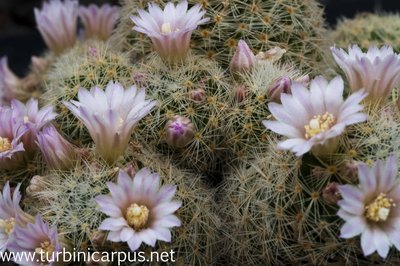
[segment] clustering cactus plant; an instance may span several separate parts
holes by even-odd
[[[316,70],[316,66],[322,59],[325,52],[324,37],[324,22],[322,16],[322,11],[317,2],[312,0],[302,1],[235,1],[189,1],[190,4],[200,3],[207,10],[206,17],[210,18],[209,22],[194,32],[192,46],[194,50],[198,51],[227,66],[240,39],[246,39],[255,52],[264,51],[276,46],[289,51],[284,55],[284,60],[295,63],[299,67],[308,71]],[[151,51],[150,40],[145,36],[132,31],[133,24],[129,17],[137,13],[137,9],[146,7],[150,1],[144,0],[122,0],[121,21],[113,37],[113,42],[119,47],[135,56],[145,55]],[[163,5],[167,1],[155,1]]]
[[[95,86],[103,88],[111,81],[117,81],[127,87],[134,83],[135,76],[132,71],[132,67],[126,55],[113,50],[111,46],[107,43],[99,41],[87,41],[76,46],[72,49],[58,57],[53,64],[44,83],[45,92],[41,98],[43,103],[54,105],[59,113],[58,122],[60,129],[72,139],[79,142],[88,142],[88,135],[86,130],[82,123],[61,103],[64,101],[68,101],[76,99],[79,89],[82,88],[90,89]]]
[[[160,150],[174,156],[176,163],[204,172],[211,172],[216,170],[218,159],[221,159],[227,149],[224,143],[224,127],[228,113],[228,104],[227,100],[228,89],[224,73],[217,64],[201,56],[191,54],[181,65],[168,65],[157,55],[151,54],[135,67],[135,73],[143,74],[143,83],[150,98],[157,100],[157,106],[153,112],[141,121],[136,132],[137,139],[158,146]],[[187,130],[187,134],[175,136],[181,140],[175,141],[174,131]],[[176,116],[181,116],[178,121]]]
[[[373,44],[380,46],[385,44],[393,47],[396,52],[400,52],[400,39],[399,35],[400,23],[400,17],[396,14],[383,14],[364,13],[356,15],[353,19],[344,18],[340,21],[332,33],[332,41],[339,47],[346,48],[351,44],[357,44],[364,49],[366,49]]]

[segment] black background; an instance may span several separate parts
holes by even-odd
[[[32,55],[39,55],[46,48],[36,28],[33,13],[33,8],[41,6],[42,0],[0,0],[0,57],[6,55],[8,56],[10,68],[18,74],[22,76],[26,72]],[[396,12],[400,11],[400,0],[319,0],[325,8],[326,19],[331,28],[333,27],[338,19],[342,17],[353,17],[356,12],[372,12],[376,11],[383,12]],[[80,4],[85,5],[91,3],[108,3],[117,4],[118,0],[79,0]]]

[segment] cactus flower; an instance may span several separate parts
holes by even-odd
[[[61,136],[53,125],[47,126],[37,134],[37,144],[39,147],[48,166],[53,169],[65,170],[70,169],[73,165],[77,156],[77,153],[73,145]]]
[[[149,113],[156,103],[155,101],[145,100],[145,89],[136,89],[135,85],[125,90],[120,83],[110,82],[107,86],[104,91],[98,87],[94,87],[89,91],[83,88],[78,91],[78,97],[79,101],[64,102],[64,104],[86,127],[96,145],[96,150],[107,162],[112,163],[122,155],[127,148],[133,128],[137,123],[141,119]]]
[[[311,150],[315,155],[324,156],[330,154],[336,150],[338,142],[338,137],[343,134],[346,126],[367,120],[367,115],[360,112],[363,108],[359,103],[366,97],[366,93],[362,90],[358,91],[350,96],[344,101],[343,98],[343,92],[344,86],[342,78],[339,76],[329,82],[320,76],[311,81],[310,90],[299,83],[293,83],[292,88],[292,95],[288,94],[282,93],[280,97],[282,104],[271,102],[268,106],[272,114],[278,121],[262,121],[265,127],[277,133],[290,138],[283,141],[278,144],[278,149],[289,150],[295,152],[297,156],[301,156]]]
[[[153,3],[149,3],[147,12],[141,9],[138,10],[139,16],[131,16],[131,20],[137,25],[132,29],[145,34],[151,38],[153,45],[158,54],[164,59],[170,62],[180,61],[184,59],[190,47],[190,40],[192,32],[200,25],[203,24],[209,20],[208,18],[202,18],[206,11],[201,11],[201,5],[197,4],[188,10],[188,2],[185,0],[175,6],[172,2],[168,3],[163,10],[157,5]]]
[[[105,219],[98,228],[101,230],[109,231],[108,236],[108,240],[115,242],[127,242],[131,251],[137,250],[143,242],[153,247],[155,246],[157,240],[171,242],[171,235],[170,228],[180,226],[181,222],[173,213],[181,206],[181,202],[172,200],[176,190],[176,186],[168,185],[164,185],[160,187],[160,176],[156,173],[151,173],[148,168],[143,168],[136,173],[133,179],[124,171],[120,171],[118,177],[117,184],[109,182],[107,185],[112,195],[99,195],[95,199],[99,206],[101,211],[110,217]]]
[[[183,147],[189,143],[194,137],[195,128],[193,124],[190,119],[185,117],[179,116],[175,116],[170,120],[166,123],[165,130],[165,135],[166,133],[165,139],[168,144],[173,147]]]
[[[16,188],[12,192],[10,187],[9,182],[6,182],[0,195],[0,254],[2,254],[14,240],[14,231],[15,225],[23,226],[31,219],[29,215],[24,212],[19,206],[21,199],[21,194],[19,190],[21,184],[18,184]]]
[[[107,40],[111,34],[118,19],[120,15],[120,8],[116,6],[110,6],[109,4],[105,4],[100,7],[96,5],[92,4],[87,7],[79,6],[79,17],[81,18],[84,28],[84,32],[85,38],[97,38],[101,40]]]
[[[251,50],[247,44],[244,40],[240,40],[233,56],[230,63],[230,68],[232,72],[236,73],[240,73],[244,72],[249,71],[255,66],[256,62],[256,57]]]
[[[387,257],[390,247],[394,245],[397,250],[400,250],[400,182],[398,175],[397,158],[391,154],[385,162],[381,161],[375,162],[371,168],[363,163],[358,163],[358,171],[359,185],[342,185],[338,187],[342,198],[338,203],[340,207],[338,214],[345,222],[341,229],[341,237],[346,238],[352,238],[361,234],[361,247],[365,257],[376,251],[383,258]]]
[[[58,54],[67,49],[72,47],[75,43],[77,34],[78,5],[78,1],[74,0],[65,0],[62,2],[59,0],[51,0],[48,2],[43,4],[42,10],[35,8],[34,13],[37,25],[38,28],[47,46],[54,52]]]
[[[57,252],[61,252],[62,248],[58,238],[57,228],[50,228],[49,224],[43,221],[40,215],[36,215],[34,223],[29,223],[25,226],[16,226],[14,230],[14,241],[12,241],[8,247],[10,252],[19,253],[25,252],[28,255],[24,256],[14,257],[14,261],[20,265],[38,266],[43,265],[56,265],[60,258],[57,258]],[[32,256],[34,259],[30,261],[28,256]]]
[[[390,94],[393,88],[398,82],[400,79],[400,56],[393,52],[392,46],[384,46],[379,49],[375,46],[371,46],[365,54],[356,44],[349,48],[348,53],[347,53],[342,49],[331,47],[332,54],[337,63],[347,76],[352,91],[363,89],[367,90],[369,100],[386,99]]]

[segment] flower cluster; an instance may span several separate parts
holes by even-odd
[[[96,199],[101,211],[110,217],[104,220],[98,229],[109,231],[108,236],[108,240],[115,242],[127,242],[131,251],[137,250],[143,242],[150,246],[154,247],[157,240],[171,242],[171,235],[170,228],[182,225],[180,221],[173,213],[181,206],[181,202],[171,200],[176,192],[176,187],[171,185],[164,185],[160,187],[160,176],[156,173],[151,173],[148,168],[143,168],[136,173],[133,179],[124,171],[119,172],[117,184],[113,183],[107,183],[112,196],[100,195]]]
[[[189,50],[191,34],[198,26],[207,22],[210,18],[202,18],[206,11],[201,11],[201,5],[197,4],[188,10],[188,2],[185,0],[174,6],[173,2],[169,2],[163,11],[157,4],[149,3],[147,12],[141,9],[138,10],[139,16],[131,16],[132,21],[136,24],[134,30],[145,34],[151,38],[154,47],[158,54],[164,59],[171,62],[183,60]]]

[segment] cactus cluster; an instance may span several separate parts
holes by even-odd
[[[172,156],[178,164],[203,172],[215,172],[219,159],[223,157],[226,150],[224,142],[224,126],[228,113],[228,105],[227,101],[228,89],[224,73],[217,64],[201,56],[192,54],[180,65],[168,65],[157,55],[151,54],[134,67],[134,72],[142,74],[142,82],[150,98],[157,100],[157,107],[146,117],[140,123],[135,133],[137,139],[142,142],[157,146],[160,150]],[[177,116],[189,119],[192,125],[188,130],[193,131],[191,135],[184,138],[182,145],[171,143],[166,123]]]
[[[140,168],[147,167],[160,174],[162,183],[176,184],[178,188],[176,198],[183,202],[182,207],[176,212],[183,225],[172,232],[172,243],[159,242],[153,251],[167,251],[174,250],[176,262],[186,265],[203,264],[213,263],[217,257],[216,238],[220,222],[218,217],[215,213],[215,205],[213,201],[213,192],[204,186],[203,182],[199,176],[189,172],[179,170],[169,162],[153,151],[135,142],[131,142],[125,161],[111,167],[101,160],[95,159],[92,155],[77,163],[75,168],[68,171],[51,171],[43,172],[41,176],[35,176],[28,185],[26,198],[23,203],[31,213],[41,213],[45,220],[58,227],[59,232],[63,234],[69,244],[81,250],[92,250],[109,251],[128,250],[127,246],[120,243],[114,243],[106,240],[106,233],[98,230],[99,225],[104,218],[104,214],[100,212],[94,199],[97,195],[108,194],[107,182],[114,180],[119,170],[123,169],[132,175]],[[150,250],[142,246],[141,250],[146,252]]]
[[[400,52],[400,39],[399,35],[400,27],[400,17],[396,14],[384,14],[362,13],[357,15],[352,19],[345,18],[340,21],[331,35],[333,42],[339,47],[346,48],[351,44],[357,44],[364,49],[367,49],[370,45],[374,44],[379,46],[384,44],[392,46],[396,52]]]
[[[207,10],[206,16],[210,18],[210,22],[196,30],[193,34],[192,48],[227,67],[239,40],[243,39],[247,41],[255,52],[264,51],[276,46],[288,50],[283,59],[294,64],[307,71],[316,70],[318,64],[324,57],[326,46],[324,41],[325,37],[324,22],[322,16],[322,10],[317,2],[313,0],[301,1],[284,0],[280,1],[256,1],[248,0],[244,1],[235,0],[231,1],[200,1],[200,4]],[[113,42],[120,48],[137,57],[149,53],[151,49],[151,42],[146,36],[132,31],[133,23],[130,19],[130,15],[136,14],[138,8],[146,8],[150,1],[144,0],[122,0],[121,21],[113,37]],[[167,1],[157,1],[155,2],[164,5]],[[189,1],[190,4],[195,4],[199,1]]]
[[[135,76],[132,71],[132,67],[126,55],[113,50],[111,46],[106,42],[97,41],[91,40],[78,44],[68,51],[59,56],[53,63],[43,86],[45,91],[41,97],[43,104],[56,106],[56,110],[59,114],[57,121],[61,130],[72,139],[80,143],[86,143],[88,140],[88,134],[83,124],[64,106],[63,101],[68,101],[76,99],[79,88],[89,89],[95,86],[103,88],[111,81],[117,81],[126,87],[133,84]]]

